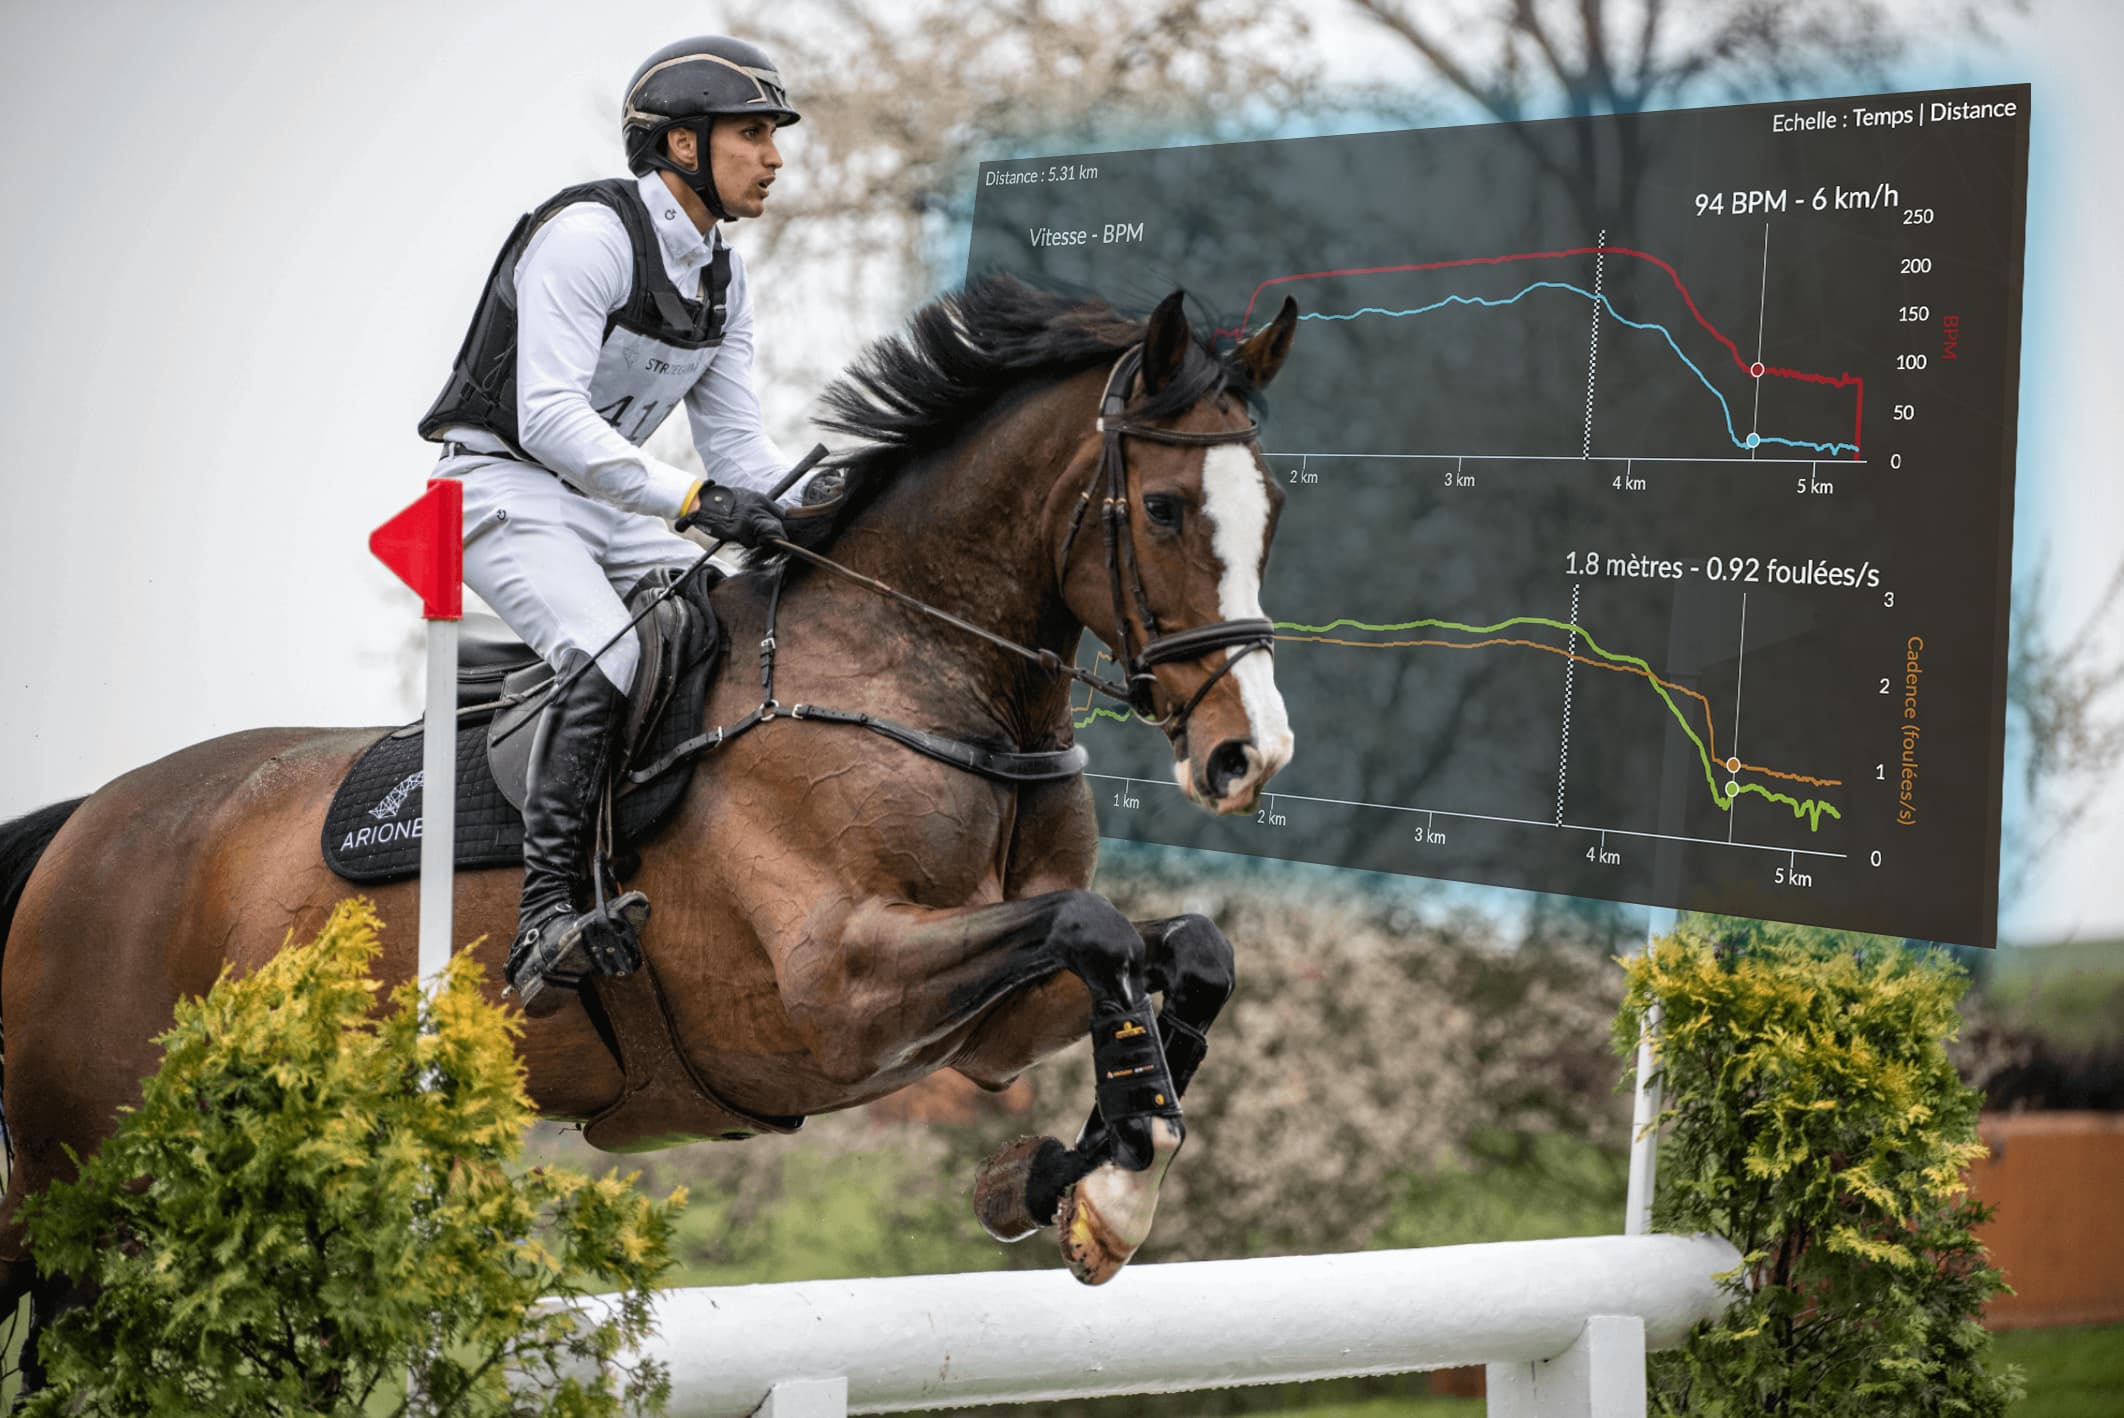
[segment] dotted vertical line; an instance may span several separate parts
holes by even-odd
[[[1566,646],[1566,678],[1560,739],[1556,817],[1556,826],[1561,827],[1564,822],[1564,806],[1568,761],[1568,746],[1573,682],[1576,660],[1571,656],[1575,649],[1579,609],[1579,585],[1573,584],[1570,616],[1572,634]]]
[[[1595,384],[1597,369],[1598,337],[1603,301],[1602,288],[1604,269],[1604,250],[1596,250],[1596,273],[1589,344],[1588,382],[1582,459],[1589,459],[1594,407]],[[1606,232],[1602,229],[1596,246],[1605,248]]]

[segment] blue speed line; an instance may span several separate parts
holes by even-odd
[[[1826,443],[1755,434],[1744,437],[1736,433],[1728,400],[1679,346],[1668,328],[1655,322],[1637,322],[1622,316],[1604,294],[1599,295],[1567,282],[1541,281],[1530,284],[1510,298],[1498,299],[1453,295],[1424,306],[1401,310],[1367,307],[1344,314],[1310,312],[1299,315],[1300,320],[1349,321],[1365,315],[1396,317],[1420,315],[1449,305],[1510,306],[1536,290],[1549,289],[1565,290],[1600,304],[1616,322],[1633,329],[1658,331],[1676,355],[1719,402],[1729,436],[1734,446],[1745,450],[1758,444],[1773,444],[1831,454],[1859,451],[1856,444],[1837,442]]]

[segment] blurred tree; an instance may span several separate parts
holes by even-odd
[[[2008,724],[2021,746],[2019,827],[2009,834],[2007,858],[2002,873],[2002,897],[2010,898],[2035,885],[2048,854],[2109,794],[2111,778],[2124,753],[2124,646],[2115,628],[2124,598],[2124,561],[2120,561],[2071,633],[2060,633],[2048,555],[2040,555],[2020,577],[2014,591],[2008,667]]]
[[[1980,0],[1912,5],[1880,0],[1560,0],[1422,0],[1348,0],[1353,8],[1414,50],[1434,74],[1501,122],[1552,115],[1557,99],[1568,114],[1629,113],[1705,100],[1757,101],[1818,88],[1831,79],[1883,85],[1920,36],[1955,31],[1988,37],[1992,19],[2027,10],[2026,0]]]
[[[971,219],[977,161],[1028,150],[1068,151],[1172,139],[1220,141],[1259,136],[1295,107],[1318,108],[1318,69],[1299,10],[1256,0],[1145,0],[1121,4],[1076,0],[931,0],[892,9],[851,0],[801,0],[756,8],[741,27],[777,57],[804,110],[802,163],[790,167],[790,192],[754,239],[782,265],[842,283],[846,308],[868,334],[890,325],[942,275],[957,278],[956,243]]]

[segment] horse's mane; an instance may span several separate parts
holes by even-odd
[[[862,439],[862,445],[838,453],[833,461],[846,477],[848,491],[834,521],[841,526],[885,485],[949,444],[1006,393],[1031,381],[1059,379],[1111,361],[1144,338],[1146,321],[1123,318],[1106,302],[1037,289],[1010,275],[983,276],[915,311],[903,332],[875,341],[823,395],[822,427]],[[1132,419],[1170,418],[1225,389],[1250,399],[1253,392],[1244,372],[1216,355],[1208,336],[1197,330],[1177,374],[1161,390],[1130,408]]]

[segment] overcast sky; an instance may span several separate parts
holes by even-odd
[[[412,427],[435,393],[497,246],[519,211],[566,183],[623,171],[614,134],[618,90],[641,57],[674,37],[721,27],[722,6],[657,4],[53,4],[0,0],[0,191],[5,191],[5,320],[0,322],[0,746],[0,817],[81,792],[184,744],[254,724],[395,723],[418,710],[398,671],[416,605],[367,554],[366,532],[418,493],[434,454]],[[2035,121],[2017,538],[2023,556],[2047,547],[2067,609],[2124,550],[2124,502],[2114,445],[2115,332],[2124,322],[2115,155],[2124,136],[2124,7],[2101,0],[2059,0],[2008,31],[2007,49],[1943,53],[1909,85],[2033,79]],[[2069,844],[2007,926],[2025,939],[2124,930],[2115,864],[2124,857],[2124,812],[2108,811]],[[813,390],[768,390],[769,413],[788,445],[808,443],[796,421]],[[790,179],[801,182],[803,128],[789,134]],[[786,290],[798,273],[761,269],[755,283]],[[804,337],[774,325],[763,308],[763,342]],[[794,97],[831,76],[789,75]]]

